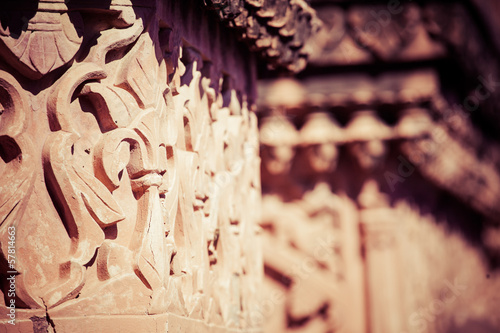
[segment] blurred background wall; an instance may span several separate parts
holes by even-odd
[[[500,332],[499,264],[500,244],[500,121],[499,24],[500,6],[494,1],[339,1],[309,1],[324,25],[309,42],[310,60],[305,70],[294,76],[260,67],[259,118],[262,165],[263,213],[261,224],[263,229],[265,276],[263,311],[266,332],[336,332],[407,333],[420,332]]]

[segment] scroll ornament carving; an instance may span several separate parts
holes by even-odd
[[[143,24],[140,20],[125,31],[113,29],[104,34],[105,43],[98,43],[96,48],[105,51],[113,50],[113,46],[133,45],[122,61],[118,76],[96,56],[96,52],[90,52],[87,60],[72,67],[53,85],[47,99],[47,114],[51,131],[43,145],[42,154],[43,177],[49,194],[67,233],[57,235],[66,239],[66,252],[51,253],[52,265],[39,265],[34,273],[31,258],[20,255],[18,268],[19,274],[18,298],[29,307],[53,308],[85,291],[85,285],[95,283],[92,279],[105,281],[124,273],[134,273],[148,289],[160,290],[168,270],[165,266],[163,243],[165,234],[161,220],[160,192],[167,166],[167,148],[172,146],[172,136],[165,135],[163,131],[172,127],[167,124],[167,108],[164,102],[161,84],[166,82],[157,63],[151,42],[146,35],[139,36]],[[116,193],[126,184],[125,179],[131,179],[127,185],[131,194],[137,201],[135,222],[129,209],[118,202]],[[13,106],[8,104],[4,129],[12,131],[17,128],[10,123],[14,113],[23,114],[23,98],[15,96]],[[11,219],[18,225],[20,234],[31,222],[3,211],[2,219],[5,225]],[[123,237],[119,224],[129,224],[134,232],[128,235],[128,243]],[[25,201],[29,194],[24,188],[34,184],[26,181],[18,190]],[[96,276],[92,277],[92,269],[88,268],[94,257],[97,269]],[[92,119],[81,115],[81,107],[96,116]],[[16,92],[15,87],[6,85],[6,92]],[[5,133],[15,138],[25,134]],[[59,277],[48,282],[48,277],[55,274]],[[29,169],[20,169],[22,173],[29,173]],[[76,93],[78,97],[76,101],[71,99]],[[40,253],[42,260],[48,253]],[[18,144],[5,139],[5,143]],[[117,258],[130,258],[129,262]],[[16,198],[10,195],[9,202]],[[104,45],[108,41],[114,45]],[[49,244],[54,240],[44,240]]]
[[[182,46],[175,32],[166,35],[152,20],[151,11],[140,9],[133,21],[129,18],[115,27],[100,31],[95,43],[80,54],[76,51],[71,57],[79,58],[46,90],[34,96],[6,72],[0,71],[0,103],[4,107],[0,119],[1,174],[14,182],[0,191],[0,237],[4,239],[7,226],[15,225],[19,236],[28,239],[19,244],[17,297],[23,308],[44,309],[53,317],[120,314],[155,314],[170,313],[228,327],[256,326],[250,311],[257,308],[260,262],[254,259],[256,231],[254,224],[260,192],[258,164],[257,120],[249,111],[244,96],[240,100],[229,82],[231,77],[206,77],[204,68],[213,65],[194,49]],[[50,72],[71,62],[69,56],[55,61],[52,67],[30,65],[30,71],[21,73],[29,78],[36,74],[49,81]],[[30,119],[27,115],[29,97],[42,106]],[[169,45],[166,60],[161,54],[165,43]],[[239,195],[241,188],[245,188],[245,198]],[[2,254],[6,252],[2,241]]]
[[[86,272],[85,265],[89,263],[99,246],[103,243],[105,236],[103,229],[114,225],[125,218],[122,209],[109,190],[95,175],[91,166],[82,158],[81,153],[90,154],[88,148],[85,153],[78,148],[89,146],[89,138],[81,134],[81,128],[77,130],[79,124],[73,121],[71,97],[78,86],[89,79],[98,80],[106,77],[106,71],[97,65],[84,63],[74,67],[61,77],[51,90],[48,100],[47,111],[52,131],[45,142],[42,151],[43,177],[68,235],[57,234],[58,230],[53,228],[54,237],[68,237],[69,242],[60,239],[61,243],[67,245],[67,254],[63,250],[65,246],[60,247],[61,253],[45,253],[53,249],[54,239],[46,239],[36,246],[47,246],[43,252],[25,255],[20,248],[17,269],[20,274],[17,280],[18,299],[31,308],[54,307],[69,299],[76,297],[84,285]],[[4,210],[10,206],[9,202],[18,201],[15,206],[20,213],[33,211],[22,202],[28,201],[34,185],[34,175],[28,182],[22,174],[34,173],[36,164],[28,152],[34,145],[23,144],[29,137],[28,129],[23,118],[29,107],[25,97],[19,94],[26,94],[19,84],[11,84],[5,88],[9,95],[18,94],[1,103],[7,107],[7,113],[2,117],[3,131],[17,142],[2,141],[19,147],[19,155],[15,158],[21,162],[16,175],[11,174],[16,161],[7,155],[14,153],[11,147],[6,156],[9,161],[2,175],[11,179],[25,180],[20,186],[10,183],[7,191],[1,190]],[[44,41],[47,47],[56,47],[67,48],[48,38],[43,34],[56,34],[51,36],[58,41],[57,31],[47,30],[38,31],[34,25],[33,31],[24,32],[20,38],[29,41],[26,45],[28,56],[32,51],[35,58],[34,44]],[[29,221],[29,217],[2,210],[2,226],[13,225],[17,227],[19,236],[23,235],[36,221]],[[68,61],[69,57],[63,56],[58,59],[44,58],[55,63],[34,63],[30,64],[32,70],[45,74],[52,68],[61,66],[63,60]],[[52,259],[50,264],[33,266],[33,255],[43,262],[47,260],[47,254]],[[14,190],[19,194],[19,200],[9,192]],[[47,280],[54,274],[60,278]],[[36,13],[35,20],[44,14]],[[37,59],[43,59],[40,54],[36,54]],[[16,126],[10,122],[16,118]],[[12,77],[7,82],[16,82]],[[2,77],[8,75],[2,71]],[[59,15],[53,13],[49,16]],[[19,133],[8,133],[14,131]]]

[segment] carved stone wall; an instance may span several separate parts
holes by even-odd
[[[496,6],[478,1],[372,2],[319,0],[311,2],[324,26],[311,40],[312,53],[307,68],[294,79],[276,79],[277,75],[264,72],[259,91],[259,120],[262,164],[264,266],[265,270],[265,332],[370,332],[374,333],[459,332],[497,332],[500,328],[497,312],[500,302],[496,295],[500,284],[499,261],[500,138],[497,117],[500,79],[498,69],[498,26],[490,20]]]
[[[225,27],[197,1],[42,1],[26,4],[9,2],[1,4],[0,119],[0,281],[0,332],[214,332],[259,331],[259,295],[262,264],[257,225],[260,201],[259,150],[256,116],[250,111],[255,97],[255,58],[238,40],[234,31]],[[11,303],[15,305],[15,326],[10,321]],[[15,295],[9,293],[11,282],[15,279]]]

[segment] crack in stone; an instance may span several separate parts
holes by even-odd
[[[35,333],[40,333],[44,332],[57,333],[56,329],[55,328],[55,324],[52,319],[51,319],[49,314],[48,311],[47,305],[46,305],[44,300],[42,299],[41,299],[45,308],[46,315],[44,319],[45,319],[46,324],[45,329],[45,331],[35,331]],[[49,324],[51,328],[50,332],[49,330]]]

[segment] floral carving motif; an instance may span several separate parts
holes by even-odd
[[[257,308],[258,261],[253,259],[256,214],[245,216],[236,207],[254,207],[259,197],[255,116],[249,113],[245,96],[233,86],[234,80],[196,48],[181,39],[176,28],[157,22],[153,10],[146,6],[137,8],[115,1],[96,9],[84,2],[43,2],[18,37],[3,29],[3,43],[17,59],[4,58],[24,76],[41,79],[42,91],[26,87],[23,80],[0,71],[0,99],[3,109],[0,119],[0,154],[4,162],[0,167],[0,175],[15,178],[14,186],[0,192],[0,236],[3,241],[7,226],[16,225],[18,236],[24,238],[16,267],[18,300],[27,313],[44,310],[53,321],[76,316],[165,314],[181,316],[227,327],[247,327],[256,325],[248,310]],[[62,31],[55,28],[65,19],[81,14],[82,21],[71,21]],[[10,44],[15,39],[26,41],[24,51],[19,51]],[[248,188],[250,199],[245,202],[235,189]],[[70,35],[73,44],[66,46],[61,33]],[[22,57],[26,54],[38,55],[37,60]],[[34,105],[28,117],[29,101]],[[41,26],[43,17],[51,21]],[[53,53],[60,47],[65,53]],[[2,242],[2,254],[7,252]]]
[[[15,15],[10,19],[15,20],[22,19],[25,24],[19,31],[12,29],[0,27],[0,39],[13,56],[18,59],[22,71],[31,77],[40,77],[66,64],[72,60],[82,44],[83,38],[83,21],[78,12],[69,12],[63,0],[54,2],[52,1],[40,1],[38,5],[38,9],[30,19],[26,16],[19,17]]]

